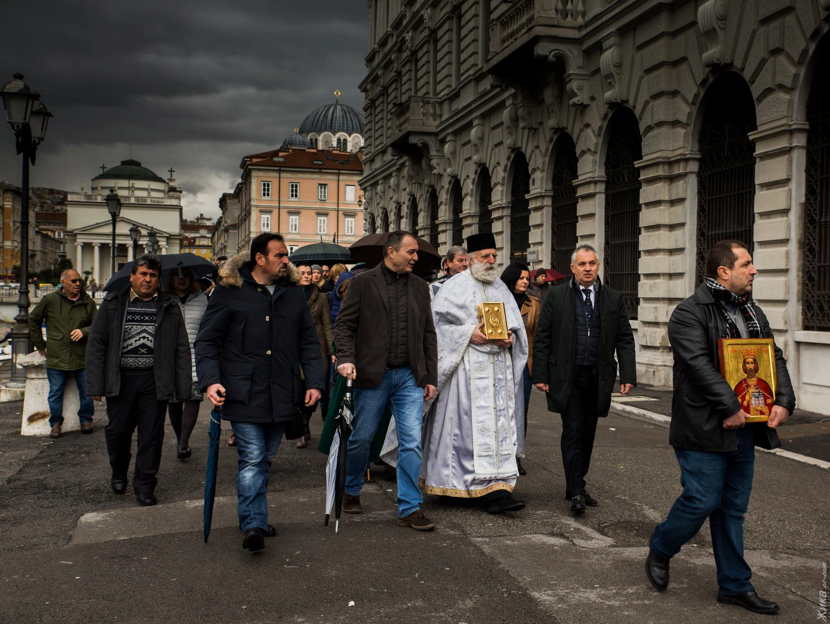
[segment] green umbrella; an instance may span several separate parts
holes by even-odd
[[[327,243],[321,242],[301,247],[289,256],[289,260],[293,263],[303,262],[310,264],[335,263],[350,263],[354,262],[348,248],[332,243]]]

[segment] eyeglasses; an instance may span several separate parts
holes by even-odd
[[[67,281],[74,284],[77,283],[79,283],[83,280],[79,279],[69,279],[64,281]]]

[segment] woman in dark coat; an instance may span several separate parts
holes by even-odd
[[[312,283],[312,270],[310,265],[300,263],[297,267],[300,277],[300,284],[312,315],[320,345],[320,351],[326,378],[328,378],[329,366],[334,360],[332,353],[333,334],[328,303],[326,296],[316,284]],[[303,407],[302,410],[305,427],[305,435],[297,441],[297,448],[306,448],[311,438],[309,424],[311,417],[316,410],[317,404],[307,407]]]
[[[524,432],[526,438],[527,430],[527,416],[532,387],[531,377],[532,373],[533,349],[534,340],[541,308],[541,304],[538,298],[529,294],[530,278],[530,272],[528,266],[522,263],[513,263],[506,268],[500,278],[510,289],[520,310],[527,334],[529,346],[528,358],[523,377],[524,401]],[[521,464],[521,458],[517,456],[519,475],[525,475],[526,471]]]

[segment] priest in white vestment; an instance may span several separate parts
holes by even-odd
[[[494,235],[483,233],[467,237],[469,269],[452,277],[439,290],[432,303],[438,346],[438,393],[427,413],[424,434],[424,456],[421,474],[421,486],[427,494],[477,499],[488,512],[519,511],[526,505],[511,496],[518,476],[516,456],[524,451],[522,376],[528,354],[528,341],[520,312],[508,287],[498,279]],[[477,306],[484,302],[500,302],[504,304],[509,338],[505,340],[487,340],[477,316]]]

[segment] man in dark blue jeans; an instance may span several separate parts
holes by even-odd
[[[774,338],[767,318],[750,297],[756,271],[747,247],[739,241],[723,241],[713,245],[706,258],[706,279],[693,296],[683,301],[672,314],[668,331],[674,357],[674,390],[670,439],[680,466],[683,491],[672,507],[665,521],[656,527],[651,538],[646,570],[649,581],[660,592],[669,586],[669,562],[709,519],[718,583],[718,602],[743,607],[753,612],[771,614],[779,611],[779,606],[758,596],[751,582],[751,570],[744,558],[743,526],[753,482],[754,447],[770,448],[781,446],[775,429],[788,418],[795,406],[795,397],[782,351],[774,346],[778,386],[768,422],[749,422],[736,394],[719,372],[718,340],[722,338]]]
[[[292,438],[289,427],[298,428],[298,438],[305,432],[299,406],[311,406],[319,400],[324,383],[323,365],[315,325],[299,283],[299,273],[288,261],[288,251],[281,234],[263,233],[252,241],[250,254],[241,254],[229,260],[222,266],[195,343],[197,374],[201,387],[214,405],[222,406],[222,419],[230,422],[235,435],[238,455],[237,487],[239,524],[244,533],[243,548],[253,552],[264,548],[264,537],[275,536],[275,530],[268,522],[267,486],[269,481],[271,463],[277,452],[283,433]]]

